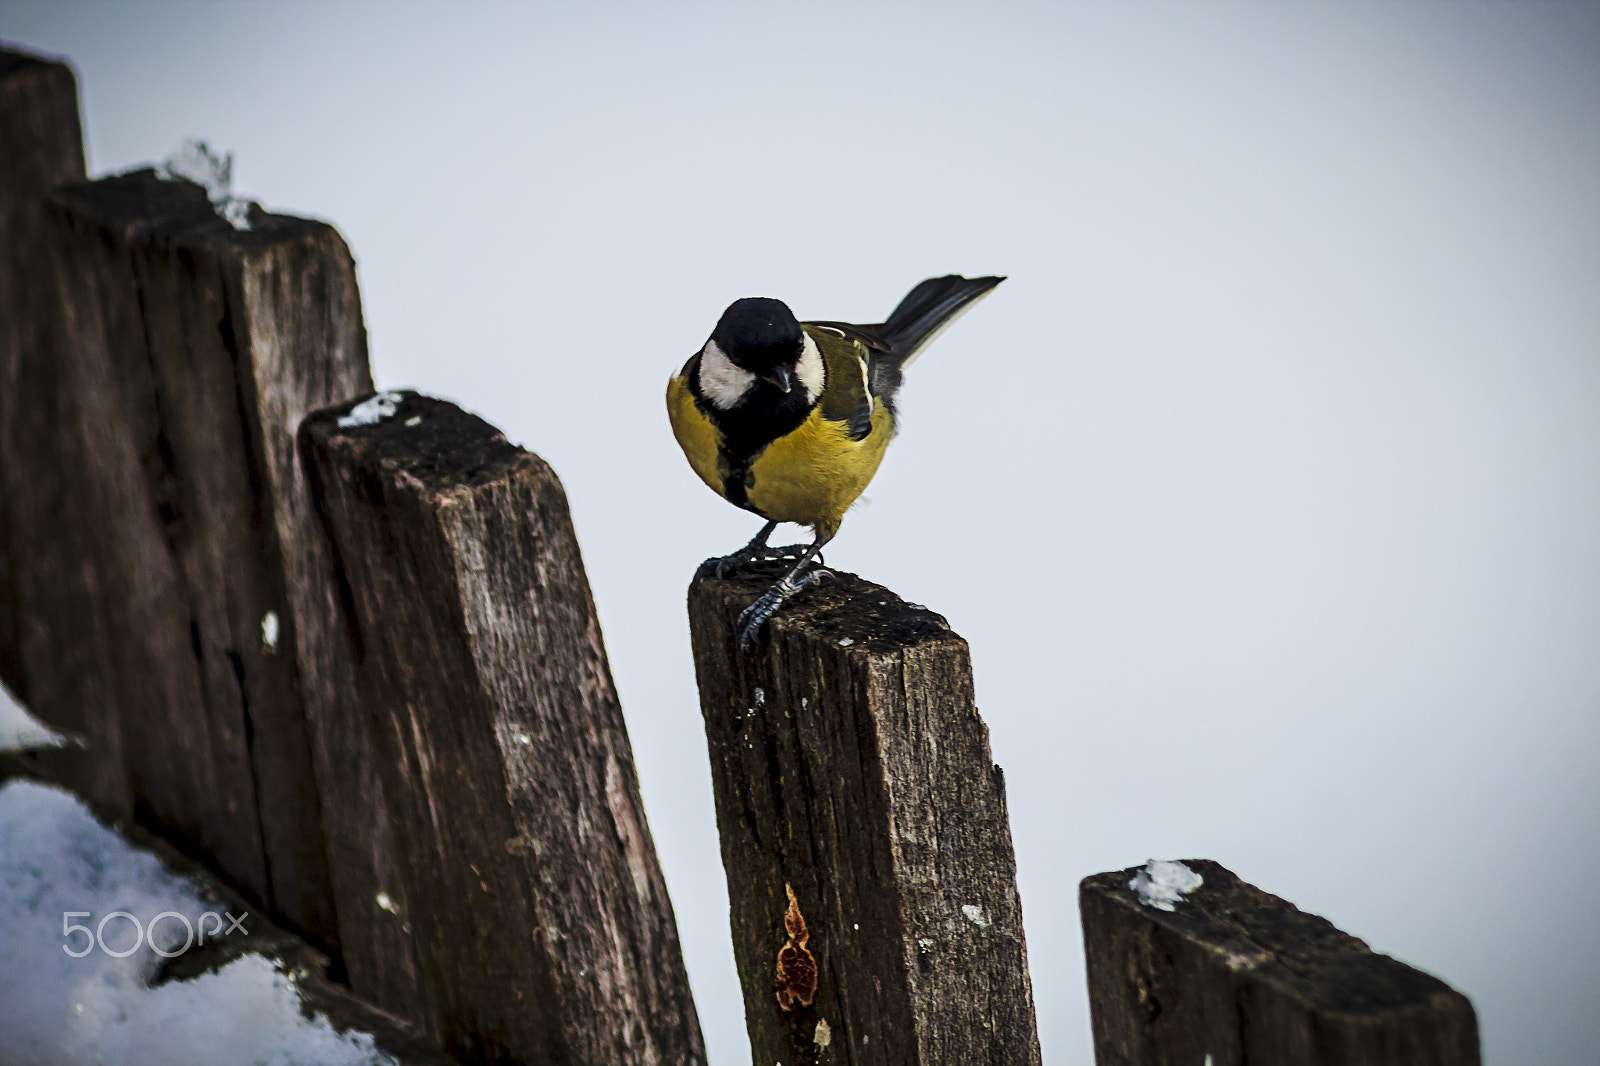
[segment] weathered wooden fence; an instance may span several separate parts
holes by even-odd
[[[1146,904],[1129,885],[1137,869],[1093,875],[1081,882],[1080,898],[1097,1060],[1102,1066],[1283,1063],[1310,1066],[1475,1066],[1480,1062],[1476,1016],[1468,999],[1438,979],[1369,949],[1362,941],[1245,882],[1214,861],[1190,860],[1186,863],[1203,881],[1167,910]]]
[[[378,764],[404,864],[409,916],[425,974],[444,1016],[456,1020],[449,1048],[474,1062],[503,1047],[532,1062],[690,1062],[704,1058],[667,892],[646,825],[631,753],[563,490],[549,467],[480,420],[447,403],[405,392],[367,401],[394,413],[370,424],[344,406],[308,418],[299,438],[332,546],[364,697],[374,718]]]
[[[140,823],[223,876],[257,909],[329,951],[334,977],[467,1061],[700,1063],[705,1059],[683,963],[564,497],[544,464],[447,404],[408,398],[400,421],[341,427],[339,411],[306,421],[314,409],[353,404],[372,389],[353,261],[331,226],[252,210],[243,230],[220,218],[201,187],[144,171],[84,183],[72,73],[65,65],[8,52],[0,66],[0,185],[6,240],[0,247],[3,540],[4,679],[45,720],[86,738],[87,749],[30,755],[29,770],[70,785],[108,816]]]
[[[45,268],[44,198],[60,184],[84,179],[85,168],[75,80],[67,66],[0,48],[0,658],[0,677],[54,722],[86,732],[93,710],[62,698],[50,707],[47,682],[41,680],[39,697],[27,691],[22,662],[27,649],[49,638],[46,616],[24,628],[17,614],[23,604],[43,598],[43,589],[54,581],[64,610],[84,614],[82,582],[48,572],[46,560],[36,547],[66,540],[74,530],[39,528],[39,519],[18,510],[24,493],[42,497],[39,510],[49,510],[49,494],[67,491],[57,477],[47,477],[6,460],[26,454],[50,471],[67,471],[75,468],[76,434],[59,432],[56,413],[45,406],[60,393],[52,354],[59,350],[59,316],[38,311],[56,301],[55,280]],[[116,791],[109,782],[94,786],[96,795]]]
[[[756,656],[738,654],[736,616],[783,571],[773,564],[691,586],[690,616],[747,1020],[756,1063],[1038,1063],[1039,1056],[1002,776],[975,708],[968,649],[939,616],[848,574],[816,587],[774,619]],[[1090,876],[1079,887],[1096,1055],[1100,1066],[1475,1066],[1480,1062],[1475,1014],[1468,1000],[1438,979],[1378,953],[1326,921],[1245,883],[1213,861],[1192,860],[1202,883],[1164,910],[1144,902],[1131,885],[1138,868]]]
[[[739,653],[737,616],[782,573],[771,565],[724,580],[700,579],[690,590],[690,619],[731,907],[733,933],[755,1063],[1039,1063],[1039,1052],[1002,774],[990,757],[987,731],[974,706],[968,645],[934,613],[907,604],[888,590],[844,574],[813,588],[769,624],[758,655]]]
[[[373,396],[352,257],[329,225],[252,210],[243,230],[220,218],[200,187],[143,171],[85,183],[74,79],[65,64],[0,50],[0,676],[49,723],[85,737],[87,748],[27,755],[24,770],[72,786],[103,813],[156,832],[310,946],[296,958],[331,960],[314,995],[361,1019],[406,1061],[429,1061],[434,1047],[465,1061],[616,1064],[704,1062],[698,1022],[564,493],[547,465],[455,406],[410,392]],[[778,573],[762,566],[690,586],[689,615],[731,906],[731,926],[756,1064],[1038,1064],[1039,1050],[1002,775],[974,706],[968,646],[935,614],[847,574],[809,591],[770,623],[755,655],[737,652],[735,617]],[[1108,1063],[1476,1064],[1476,1023],[1465,997],[1204,862],[1205,885],[1166,913],[1140,904],[1124,873],[1091,876],[1081,890],[1098,1061]]]

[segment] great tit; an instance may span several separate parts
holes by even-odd
[[[667,384],[667,406],[674,434],[697,476],[729,502],[763,517],[767,522],[743,549],[701,564],[721,575],[730,566],[757,559],[796,558],[794,568],[740,615],[741,648],[748,651],[760,626],[790,597],[829,572],[806,568],[836,533],[843,516],[871,480],[896,429],[895,397],[905,369],[932,339],[1004,278],[949,275],[925,280],[912,289],[883,323],[864,325],[830,321],[799,322],[782,301],[766,298],[740,298],[726,309],[707,342]],[[768,549],[766,540],[781,521],[811,526],[816,538],[806,549]]]

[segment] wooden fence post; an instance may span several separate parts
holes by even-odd
[[[60,657],[82,662],[85,648],[105,643],[91,609],[92,592],[81,564],[69,564],[90,532],[56,517],[75,488],[66,477],[40,477],[39,470],[68,471],[80,467],[80,442],[63,407],[57,293],[48,263],[43,201],[57,185],[85,177],[75,77],[66,63],[0,48],[0,312],[0,676],[17,695],[60,729],[95,738],[101,758],[89,762],[74,752],[39,752],[28,759],[60,773],[75,769],[80,790],[109,811],[126,818],[131,812],[117,720],[100,676],[68,666],[54,677],[47,673],[31,685],[26,666],[29,650],[60,646]],[[54,587],[47,614],[37,602]]]
[[[480,420],[444,402],[405,392],[315,414],[301,428],[302,445],[338,562],[347,616],[361,663],[362,696],[379,738],[383,782],[404,856],[413,929],[432,993],[440,1007],[445,1048],[471,1061],[595,1064],[704,1062],[704,1054],[671,909],[641,806],[634,765],[562,487],[546,465]]]
[[[1476,1017],[1469,1001],[1442,981],[1379,953],[1329,923],[1245,882],[1214,861],[1185,860],[1203,883],[1166,911],[1144,904],[1128,884],[1139,868],[1093,875],[1081,883],[1080,896],[1097,1064],[1101,1066],[1238,1066],[1245,1063],[1292,1063],[1301,1066],[1476,1066],[1480,1062]]]
[[[404,893],[392,864],[386,824],[320,529],[295,451],[295,432],[304,413],[371,390],[353,260],[332,226],[253,210],[246,231],[220,219],[198,185],[159,180],[151,170],[61,187],[39,208],[50,184],[83,174],[75,97],[68,68],[7,53],[0,61],[6,147],[0,159],[0,199],[10,239],[0,245],[0,544],[0,615],[12,619],[8,666],[19,693],[46,722],[86,738],[88,749],[27,755],[32,770],[74,788],[106,816],[137,819],[201,859],[283,923],[336,952],[337,968],[359,994],[428,1031],[433,1022],[402,921],[377,901]]]
[[[0,415],[0,440],[19,426],[19,407],[28,400],[27,384],[40,373],[45,353],[56,350],[49,332],[56,318],[37,309],[53,304],[54,291],[47,272],[37,268],[45,257],[42,212],[44,197],[57,185],[86,176],[74,73],[66,63],[0,47],[0,197]],[[11,562],[11,534],[7,511],[13,473],[0,469],[0,679],[21,696],[26,688],[16,618],[16,577]]]
[[[754,1059],[759,1065],[985,1063],[1038,1064],[1039,1051],[1002,775],[991,759],[986,728],[974,707],[969,650],[940,617],[847,573],[809,589],[775,616],[756,654],[738,652],[736,615],[777,578],[782,568],[767,564],[743,569],[728,579],[698,578],[689,589],[689,613],[731,908],[732,931]]]
[[[94,613],[107,624],[107,640],[79,670],[109,676],[136,818],[194,853],[207,856],[259,903],[323,942],[337,942],[319,807],[294,661],[266,638],[264,620],[273,611],[286,618],[282,553],[271,516],[275,505],[267,482],[271,443],[253,422],[248,316],[242,274],[298,244],[339,242],[325,224],[262,218],[250,233],[238,233],[216,215],[202,188],[145,171],[59,189],[50,200],[51,248],[65,313],[61,407],[72,414],[84,441],[83,464],[65,478],[77,490],[59,517],[93,530]],[[365,376],[364,350],[348,346],[347,388]],[[40,483],[63,477],[25,454],[17,460]],[[49,653],[28,655],[30,684]]]

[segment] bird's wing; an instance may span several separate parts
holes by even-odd
[[[856,341],[869,349],[887,351],[891,348],[889,343],[880,333],[883,324],[855,324],[831,321],[810,321],[803,325],[815,326],[841,337]]]
[[[883,324],[856,324],[828,321],[804,322],[837,338],[855,342],[867,368],[867,395],[877,403],[886,403],[892,406],[894,395],[901,383],[901,359],[881,332],[884,328]],[[870,430],[872,408],[867,405],[853,422],[853,432],[858,430],[863,434]]]
[[[926,346],[976,301],[1005,279],[997,276],[966,278],[959,274],[926,279],[912,289],[883,323],[855,324],[833,321],[814,321],[805,325],[860,345],[867,367],[868,394],[877,402],[894,410],[895,395],[902,383],[904,370]]]
[[[820,414],[826,419],[845,424],[849,438],[858,441],[863,439],[871,432],[874,399],[869,387],[869,357],[866,349],[855,340],[832,331],[826,326],[811,329],[815,324],[807,323],[808,330],[822,352],[826,371],[825,383],[820,400]]]

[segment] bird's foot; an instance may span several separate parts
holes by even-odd
[[[748,545],[738,551],[725,556],[708,558],[697,568],[696,578],[711,574],[720,579],[741,567],[753,562],[758,562],[799,559],[806,549],[807,545],[793,545],[778,547]]]
[[[832,572],[818,567],[796,577],[786,576],[742,612],[737,623],[741,628],[740,645],[741,652],[748,653],[754,645],[756,634],[762,625],[772,617],[784,602],[806,587],[822,579],[832,577]]]

